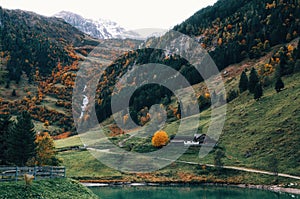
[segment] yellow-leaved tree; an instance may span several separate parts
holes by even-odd
[[[61,161],[56,157],[56,153],[53,139],[51,137],[48,132],[37,133],[35,142],[37,147],[36,149],[37,155],[36,153],[35,164],[36,164],[41,166],[46,165],[58,166],[59,165]]]
[[[159,130],[161,131],[158,131],[153,135],[152,140],[152,144],[153,146],[158,148],[161,147],[165,146],[168,142],[169,141],[169,137],[167,133],[165,131]]]

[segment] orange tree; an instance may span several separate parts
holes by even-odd
[[[48,132],[44,132],[37,134],[35,142],[37,146],[36,150],[37,152],[35,160],[35,164],[43,166],[44,165],[51,165],[55,166],[59,165],[60,161],[60,160],[56,158],[56,153],[53,139],[51,137]]]
[[[157,148],[164,146],[168,143],[169,139],[169,138],[168,134],[164,131],[160,130],[161,131],[157,131],[152,138],[152,145],[155,147],[159,147]]]

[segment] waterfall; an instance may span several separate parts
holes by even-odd
[[[84,111],[85,113],[87,105],[89,102],[88,97],[87,96],[83,94],[83,100],[81,108],[81,112],[80,119],[84,116]],[[85,92],[87,87],[86,84],[83,90],[83,92]]]

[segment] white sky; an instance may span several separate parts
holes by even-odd
[[[0,0],[0,7],[11,9],[20,9],[35,12],[42,15],[51,16],[62,10],[74,12],[83,16],[83,17],[96,19],[99,18],[109,19],[128,29],[157,28],[168,29],[180,23],[202,8],[213,4],[218,0],[80,0],[82,1],[76,0]]]

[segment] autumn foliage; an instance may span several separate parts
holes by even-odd
[[[169,138],[168,134],[164,131],[160,130],[161,131],[157,131],[154,135],[152,139],[152,145],[155,147],[160,147],[164,146],[168,143],[169,139]]]
[[[55,140],[63,139],[67,138],[71,136],[72,132],[68,132],[70,131],[66,132],[65,132],[55,136],[53,136],[51,137]]]
[[[36,139],[35,142],[37,147],[36,150],[37,154],[36,155],[35,164],[43,166],[44,165],[56,165],[60,162],[59,161],[55,156],[56,155],[54,143],[53,139],[51,137],[48,132],[44,132],[36,135]]]

